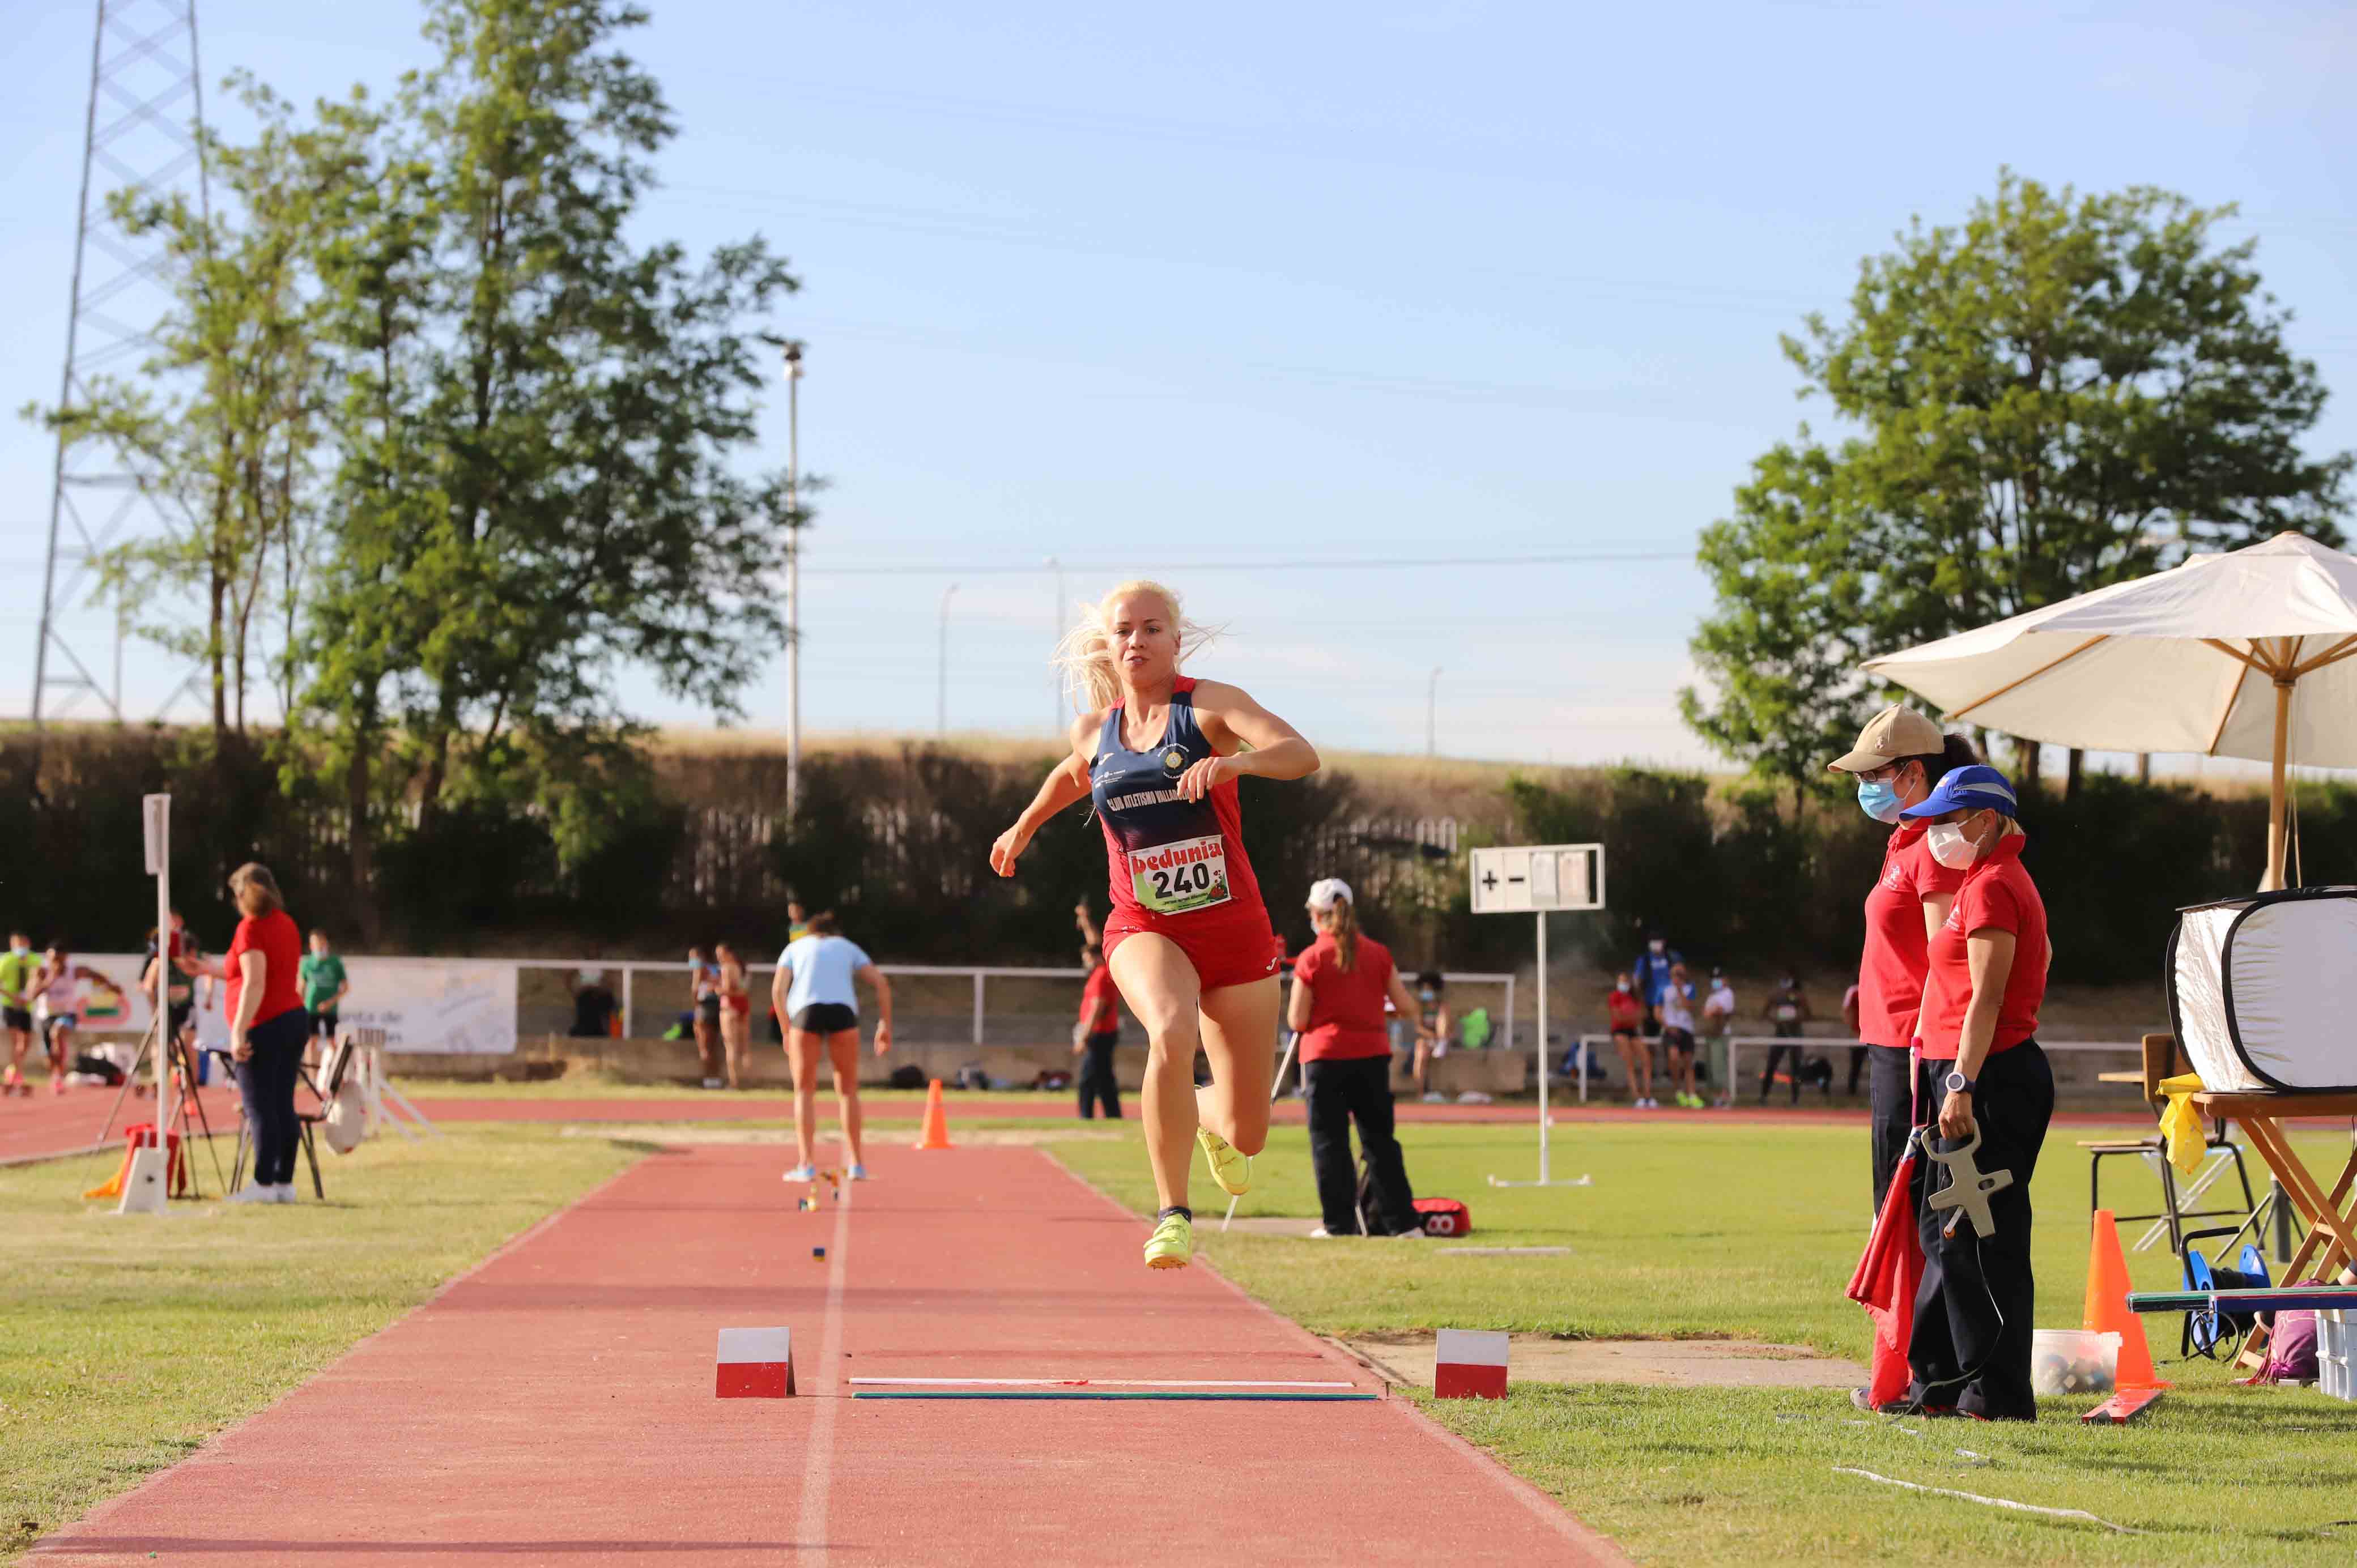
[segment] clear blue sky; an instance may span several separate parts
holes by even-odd
[[[1331,746],[1421,750],[1427,673],[1439,665],[1443,751],[1536,760],[1706,760],[1673,710],[1706,593],[1690,550],[1758,452],[1806,415],[1776,341],[1808,309],[1839,309],[1858,263],[1910,219],[1956,220],[2002,166],[2087,189],[2147,181],[2243,208],[2271,287],[2300,314],[2292,338],[2339,390],[2357,381],[2357,13],[2345,6],[1717,5],[1652,9],[1371,1],[1348,7],[654,4],[632,48],[659,75],[682,124],[645,227],[698,247],[759,230],[791,257],[806,288],[770,326],[809,340],[803,461],[833,480],[809,553],[804,723],[817,731],[930,729],[935,717],[936,611],[951,582],[951,727],[1047,734],[1056,555],[1076,597],[1129,569],[1166,575],[1231,635],[1202,660]],[[15,304],[0,404],[53,398],[62,344],[91,6],[19,2],[0,122],[11,220],[0,233],[0,283]],[[206,0],[202,48],[209,78],[242,65],[298,99],[392,78],[424,57],[410,7]],[[25,709],[49,482],[49,442],[15,421],[0,430],[0,553],[19,589],[0,610],[0,714]],[[1189,568],[1272,560],[1529,555],[1570,551],[1656,558],[1577,565],[1311,572]],[[148,712],[182,671],[135,645],[126,706]],[[743,672],[751,724],[782,722],[782,660]],[[2319,450],[2357,446],[2357,412],[2338,399],[2314,439]],[[638,711],[668,723],[694,718],[633,682]],[[107,650],[105,613],[78,623],[85,654]],[[768,426],[783,457],[783,392]]]

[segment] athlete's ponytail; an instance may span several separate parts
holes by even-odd
[[[1162,599],[1178,639],[1180,662],[1216,635],[1216,628],[1186,619],[1178,594],[1162,585],[1148,580],[1131,580],[1116,585],[1094,604],[1082,604],[1077,622],[1063,635],[1050,663],[1060,671],[1067,692],[1078,714],[1110,708],[1122,699],[1114,650],[1113,609],[1124,597],[1146,593]]]
[[[1359,930],[1357,926],[1353,903],[1349,898],[1340,898],[1326,912],[1329,934],[1333,936],[1337,946],[1339,968],[1346,973],[1354,968]]]

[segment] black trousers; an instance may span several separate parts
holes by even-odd
[[[1371,1058],[1309,1061],[1303,1065],[1310,1151],[1325,1229],[1336,1237],[1360,1233],[1356,1170],[1351,1153],[1349,1124],[1356,1120],[1361,1145],[1372,1169],[1374,1201],[1383,1234],[1397,1234],[1420,1227],[1395,1131],[1389,1054]]]
[[[1798,1026],[1779,1024],[1775,1027],[1776,1037],[1794,1039],[1796,1043],[1788,1046],[1781,1045],[1770,1047],[1760,1089],[1760,1099],[1763,1103],[1770,1092],[1779,1064],[1790,1055],[1791,1101],[1797,1105],[1803,1061],[1803,1046],[1797,1042],[1801,1032]]]
[[[1122,1120],[1114,1060],[1118,1033],[1107,1032],[1086,1036],[1084,1060],[1078,1076],[1078,1112],[1081,1119],[1094,1119],[1097,1103],[1102,1103],[1106,1119]]]
[[[293,1181],[300,1138],[294,1094],[303,1054],[310,1036],[310,1014],[298,1006],[249,1026],[246,1036],[253,1054],[247,1061],[236,1064],[240,1091],[253,1145],[253,1182],[264,1185],[287,1184]]]
[[[1878,1214],[1912,1126],[1910,1048],[1904,1047],[1866,1046],[1870,1066],[1870,1157],[1874,1211]]]
[[[2035,1293],[2031,1264],[2031,1180],[2054,1108],[2054,1085],[2048,1058],[2033,1040],[1989,1057],[1973,1090],[1974,1115],[1983,1141],[1973,1160],[1983,1173],[2009,1169],[2014,1183],[1988,1199],[1996,1236],[1981,1239],[1969,1218],[1961,1219],[1952,1237],[1942,1234],[1953,1210],[1932,1210],[1926,1199],[1948,1185],[1946,1169],[1924,1159],[1917,1174],[1918,1223],[1925,1261],[1908,1357],[1915,1380],[1910,1397],[1930,1406],[1950,1405],[1986,1418],[2035,1419],[2036,1404],[2030,1383]],[[1938,1083],[1953,1067],[1949,1061],[1924,1061],[1918,1075],[1923,1114],[1933,1124],[1945,1092]],[[1964,1144],[1939,1137],[1935,1124],[1926,1142],[1943,1152]]]

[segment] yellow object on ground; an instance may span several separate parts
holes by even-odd
[[[2205,1155],[2206,1134],[2201,1113],[2191,1105],[2191,1096],[2205,1087],[2197,1074],[2183,1074],[2162,1079],[2158,1086],[2168,1099],[2158,1124],[2166,1140],[2168,1158],[2181,1173],[2190,1176],[2198,1169]]]

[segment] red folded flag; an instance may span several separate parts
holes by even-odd
[[[1911,1181],[1916,1157],[1911,1143],[1895,1171],[1865,1251],[1846,1291],[1847,1296],[1865,1308],[1875,1326],[1869,1390],[1870,1402],[1878,1406],[1905,1397],[1912,1380],[1906,1355],[1912,1330],[1915,1299],[1924,1265],[1911,1194]]]

